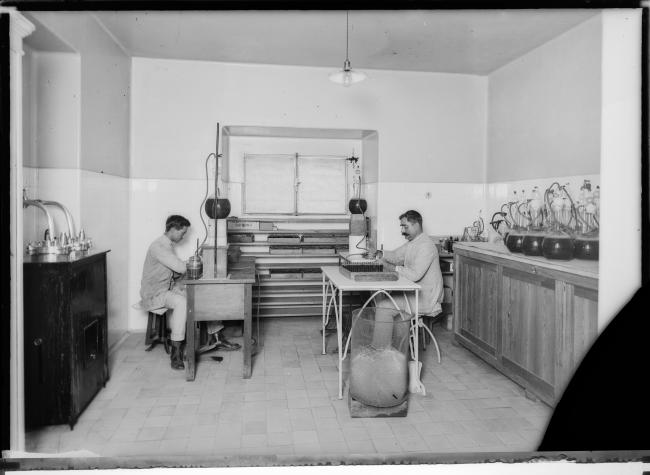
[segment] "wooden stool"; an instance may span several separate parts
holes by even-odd
[[[152,350],[156,345],[158,343],[162,342],[166,353],[170,355],[170,347],[169,338],[167,334],[166,316],[167,308],[159,308],[159,309],[148,310],[148,317],[147,328],[145,338],[145,344],[149,346],[144,350],[148,352]]]

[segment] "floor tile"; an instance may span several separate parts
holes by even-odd
[[[373,438],[372,442],[376,449],[378,453],[390,453],[401,452],[402,448],[398,440],[394,437],[383,437],[379,438]]]
[[[111,379],[92,401],[71,432],[64,426],[54,426],[27,433],[26,448],[52,452],[85,449],[101,455],[128,456],[154,454],[298,454],[447,453],[496,450],[527,451],[536,449],[552,411],[547,405],[526,398],[521,388],[463,348],[452,344],[453,334],[443,329],[436,332],[443,357],[439,365],[435,359],[435,351],[422,351],[423,370],[421,377],[427,389],[426,395],[410,395],[408,416],[400,418],[351,418],[346,399],[338,400],[337,353],[321,354],[320,319],[293,317],[264,320],[261,329],[264,345],[260,349],[251,380],[241,379],[241,352],[225,353],[223,362],[218,364],[204,358],[200,361],[195,382],[186,382],[181,372],[171,370],[163,347],[144,353],[143,334],[131,334],[111,354]],[[343,366],[344,378],[349,375],[349,363],[346,359]]]
[[[317,444],[319,440],[317,432],[313,430],[296,430],[292,433],[293,439],[293,443],[296,445],[306,445]]]
[[[137,437],[136,441],[158,441],[162,439],[166,432],[167,428],[165,427],[146,427],[141,429]]]

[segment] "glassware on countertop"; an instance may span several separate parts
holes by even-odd
[[[543,202],[539,194],[537,186],[534,186],[531,197],[526,204],[526,211],[528,218],[528,228],[522,243],[522,253],[529,256],[538,256],[542,255],[542,242],[546,231],[544,223]]]
[[[576,226],[577,232],[574,239],[575,253],[575,257],[579,259],[590,260],[597,260],[599,257],[599,218],[600,190],[598,186],[592,193],[590,180],[585,180],[581,188],[580,194],[576,208]]]

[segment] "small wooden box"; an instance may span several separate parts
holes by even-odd
[[[311,270],[303,270],[302,276],[303,280],[321,280],[322,278],[322,272],[318,269],[315,269]]]
[[[310,246],[308,247],[304,247],[303,250],[303,254],[317,254],[315,255],[324,254],[329,254],[334,255],[336,250],[332,247],[324,246]]]
[[[227,222],[227,230],[259,230],[259,222],[255,221],[244,221],[232,220],[228,219]]]
[[[234,233],[228,235],[229,242],[236,243],[250,243],[254,241],[254,235],[249,233]]]
[[[382,281],[396,281],[400,278],[397,273],[392,271],[372,272],[352,272],[346,269],[341,265],[339,268],[342,275],[352,280],[357,281],[371,282]]]
[[[302,272],[294,272],[286,271],[284,272],[272,272],[269,277],[271,279],[285,279],[300,280],[302,276]]]
[[[298,235],[286,234],[278,234],[276,235],[270,235],[267,240],[271,244],[299,244],[302,238]]]
[[[311,243],[332,244],[337,243],[337,237],[333,234],[320,234],[316,235],[307,235],[303,236],[303,243]],[[347,237],[346,242],[347,244]]]
[[[401,404],[392,407],[382,408],[367,405],[353,398],[348,391],[348,402],[351,418],[366,418],[389,417],[406,417],[408,412],[408,396]]]

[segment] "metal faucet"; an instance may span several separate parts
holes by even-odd
[[[47,209],[44,205],[40,200],[31,200],[23,199],[23,208],[26,208],[30,206],[34,206],[42,210],[45,214],[47,218],[48,224],[48,228],[50,232],[50,236],[54,236],[56,235],[54,227],[54,223],[51,215]]]
[[[76,236],[74,222],[71,214],[67,208],[60,203],[55,201],[34,200],[48,206],[55,206],[59,208],[64,212],[67,224],[68,230],[68,234],[71,236]]]

